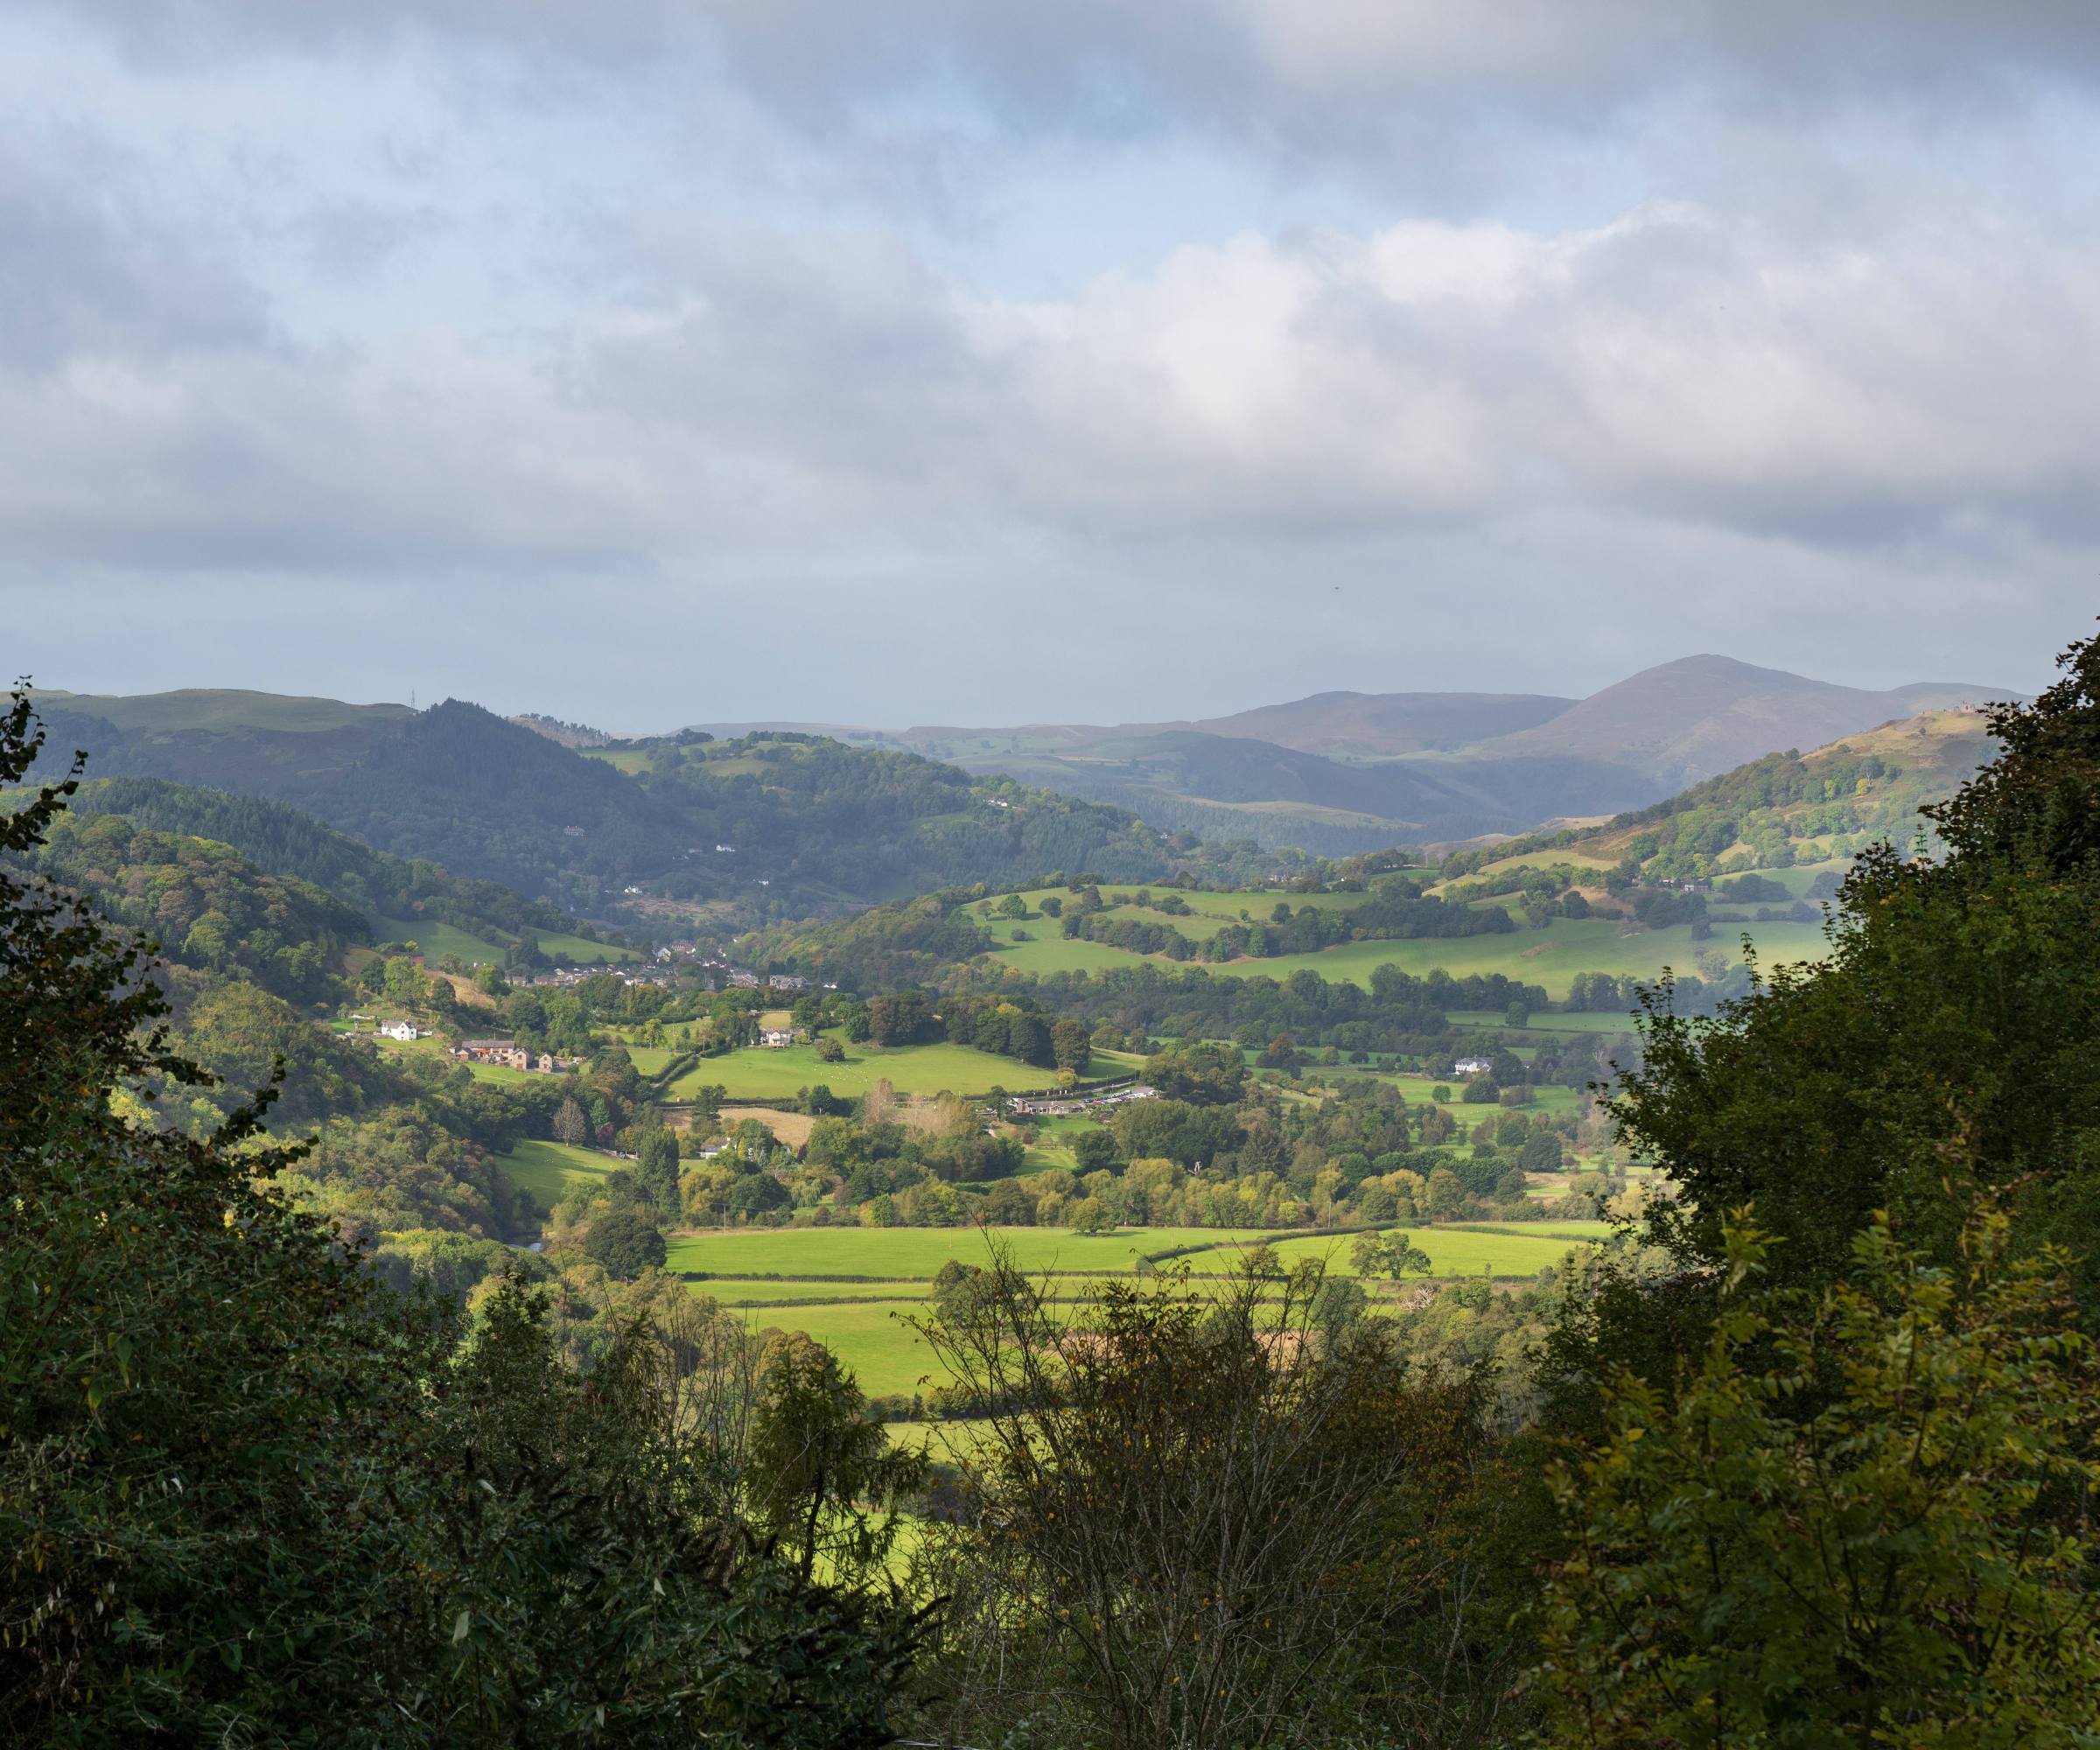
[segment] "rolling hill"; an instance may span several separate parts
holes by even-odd
[[[689,737],[579,750],[458,700],[419,711],[246,693],[190,691],[128,699],[46,692],[38,696],[54,747],[87,750],[93,775],[143,778],[285,804],[395,858],[430,860],[462,877],[496,883],[574,915],[607,917],[632,900],[674,906],[660,921],[738,923],[848,908],[955,881],[1008,880],[1060,868],[1096,870],[1108,878],[1159,879],[1190,855],[1124,811],[997,779],[985,781],[916,753],[797,736],[756,736],[730,744]]]
[[[1608,816],[1658,803],[1684,787],[1773,752],[1819,745],[1925,710],[2006,696],[2001,689],[1930,682],[1881,691],[1840,686],[1708,654],[1655,666],[1580,700],[1539,695],[1331,692],[1208,719],[1117,725],[1038,724],[1004,728],[926,725],[892,731],[844,726],[831,732],[851,742],[918,750],[979,774],[999,774],[1130,810],[1159,829],[1346,856],[1396,844],[1437,843],[1527,831],[1550,817]]]

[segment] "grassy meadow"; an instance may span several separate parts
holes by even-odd
[[[1717,951],[1733,960],[1740,934],[1749,933],[1767,965],[1824,958],[1827,947],[1820,924],[1771,923],[1716,927],[1709,942],[1695,942],[1688,925],[1657,930],[1629,929],[1617,920],[1550,920],[1544,927],[1487,936],[1350,942],[1313,953],[1206,966],[1214,976],[1286,977],[1301,969],[1367,986],[1376,967],[1390,964],[1420,977],[1439,968],[1456,976],[1497,973],[1544,988],[1551,998],[1563,998],[1578,972],[1600,971],[1652,982],[1666,966],[1690,972],[1701,951]],[[979,916],[972,906],[970,915],[990,928],[998,961],[1023,972],[1095,971],[1149,957],[1103,944],[1063,938],[1060,919],[1033,915],[1023,920]],[[1344,911],[1362,901],[1360,894],[1287,895],[1267,892],[1181,894],[1200,915],[1174,919],[1148,909],[1113,906],[1109,914],[1168,925],[1198,939],[1245,911],[1256,920],[1265,917],[1279,899]],[[1023,894],[1032,914],[1039,913],[1041,898],[1065,892],[1055,888]],[[1788,872],[1805,888],[1808,872]],[[1017,929],[1033,939],[1015,942]]]
[[[412,942],[426,960],[434,962],[452,956],[469,965],[500,964],[505,958],[506,948],[434,919],[402,920],[373,914],[374,941],[383,946],[398,946]],[[636,950],[588,941],[577,935],[542,931],[536,936],[541,950],[557,962],[579,964],[607,964],[640,959]]]
[[[845,1042],[843,1061],[824,1062],[813,1042],[780,1048],[745,1047],[722,1056],[705,1058],[672,1085],[670,1098],[687,1099],[700,1086],[721,1085],[732,1099],[789,1098],[806,1087],[822,1085],[840,1097],[858,1097],[878,1080],[887,1080],[899,1095],[982,1094],[997,1086],[1018,1093],[1053,1088],[1055,1073],[1007,1057],[949,1043],[886,1047]],[[646,1074],[662,1070],[674,1053],[629,1046],[629,1056]],[[1105,1060],[1102,1073],[1114,1073],[1114,1060]]]
[[[1017,1266],[1030,1271],[1099,1272],[1053,1278],[1052,1294],[1073,1314],[1111,1279],[1127,1278],[1141,1256],[1181,1247],[1201,1248],[1181,1258],[1195,1276],[1230,1272],[1246,1250],[1265,1239],[1260,1231],[1195,1228],[1128,1228],[1094,1237],[1058,1228],[1014,1228],[990,1229],[824,1228],[743,1229],[684,1236],[670,1241],[668,1269],[708,1274],[689,1284],[692,1292],[741,1313],[753,1328],[804,1332],[834,1351],[870,1395],[906,1394],[941,1384],[931,1353],[907,1321],[929,1297],[933,1275],[948,1260],[987,1264],[994,1239],[1006,1247]],[[1430,1256],[1434,1278],[1521,1280],[1561,1264],[1571,1248],[1605,1236],[1602,1222],[1409,1229],[1411,1240]],[[1331,1270],[1348,1275],[1351,1235],[1305,1236],[1274,1242],[1286,1264],[1323,1256]],[[854,1276],[892,1278],[854,1283]]]
[[[591,1150],[550,1141],[527,1139],[508,1152],[494,1157],[495,1163],[522,1189],[526,1190],[543,1205],[551,1206],[572,1183],[604,1177],[621,1165],[612,1158]]]

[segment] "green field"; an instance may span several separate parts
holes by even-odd
[[[920,1390],[935,1370],[931,1354],[906,1321],[923,1303],[934,1273],[950,1258],[981,1264],[990,1261],[986,1234],[967,1229],[843,1228],[754,1229],[689,1236],[670,1242],[668,1269],[714,1272],[690,1285],[693,1292],[739,1312],[753,1328],[802,1331],[831,1348],[871,1396]],[[1124,1278],[1139,1255],[1180,1246],[1206,1247],[1183,1260],[1198,1277],[1231,1272],[1243,1250],[1265,1237],[1259,1231],[1208,1228],[1144,1228],[1088,1238],[1056,1228],[1010,1228],[991,1230],[1025,1270],[1100,1270]],[[1407,1229],[1438,1277],[1522,1279],[1560,1264],[1571,1248],[1609,1231],[1602,1222],[1510,1225],[1486,1232],[1424,1227]],[[1323,1256],[1336,1273],[1349,1274],[1350,1236],[1315,1236],[1275,1242],[1286,1264]],[[1072,1315],[1105,1285],[1104,1278],[1056,1278],[1051,1291]],[[764,1281],[734,1272],[791,1273],[819,1280]],[[853,1275],[901,1278],[908,1280],[863,1283],[821,1279]]]
[[[1823,958],[1828,949],[1820,924],[1774,923],[1717,927],[1707,942],[1693,942],[1690,926],[1628,932],[1617,920],[1551,920],[1544,928],[1484,936],[1350,942],[1313,954],[1239,961],[1207,967],[1214,976],[1264,976],[1281,981],[1300,969],[1367,986],[1376,967],[1390,964],[1419,977],[1439,967],[1455,976],[1495,973],[1545,988],[1550,998],[1564,998],[1574,974],[1592,970],[1653,981],[1666,964],[1682,972],[1692,972],[1701,950],[1716,951],[1733,962],[1740,934],[1752,934],[1767,965]],[[1094,971],[1147,958],[1107,945],[1061,937],[1059,920],[1039,919],[990,920],[998,961],[1025,972]],[[1127,914],[1172,925],[1197,935],[1204,919],[1177,920],[1134,910]],[[1273,906],[1278,895],[1271,892],[1256,895],[1185,895],[1194,906],[1200,901],[1256,899]],[[1308,896],[1308,902],[1353,902],[1358,895]],[[1036,939],[1016,943],[1011,938],[1017,926]],[[1258,918],[1266,912],[1246,906]]]
[[[439,920],[393,919],[374,914],[372,920],[375,942],[383,946],[415,942],[425,959],[433,962],[453,956],[468,964],[500,964],[505,958],[506,948]],[[542,932],[536,936],[542,951],[556,960],[589,965],[639,959],[636,950],[591,942],[565,933]]]
[[[375,941],[383,945],[400,945],[412,941],[426,959],[433,962],[453,956],[467,964],[500,964],[505,956],[503,948],[450,925],[435,920],[396,920],[374,914],[372,920]]]
[[[1602,1222],[1592,1223],[1516,1224],[1493,1234],[1428,1226],[1406,1228],[1411,1242],[1429,1256],[1433,1277],[1478,1277],[1491,1272],[1497,1278],[1530,1278],[1543,1268],[1558,1267],[1571,1248],[1609,1231]],[[1317,1237],[1278,1242],[1276,1249],[1287,1264],[1312,1257],[1325,1257],[1331,1272],[1354,1274],[1349,1257],[1349,1240]]]
[[[1630,1034],[1635,1031],[1635,1017],[1633,1013],[1584,1012],[1560,1013],[1543,1012],[1530,1015],[1525,1030],[1533,1032]],[[1455,1011],[1447,1012],[1447,1019],[1460,1026],[1505,1029],[1509,1026],[1505,1014],[1494,1012]]]
[[[802,1088],[822,1085],[840,1097],[858,1097],[878,1080],[887,1080],[900,1095],[982,1094],[997,1086],[1016,1093],[1053,1087],[1054,1074],[1010,1058],[948,1043],[884,1048],[863,1044],[846,1044],[844,1060],[830,1064],[818,1058],[814,1043],[777,1048],[746,1047],[722,1056],[705,1058],[674,1084],[669,1097],[684,1100],[701,1086],[724,1086],[730,1099],[776,1099],[794,1096]]]
[[[551,932],[539,932],[536,938],[541,951],[555,961],[581,964],[594,964],[635,961],[641,957],[636,950],[590,941],[577,935]]]
[[[494,1157],[495,1162],[516,1184],[546,1206],[554,1203],[571,1183],[605,1177],[620,1164],[601,1152],[554,1142],[528,1139],[506,1153]]]
[[[781,1308],[774,1315],[754,1308],[745,1316],[753,1330],[773,1328],[802,1332],[824,1345],[851,1370],[862,1392],[872,1396],[928,1389],[939,1377],[933,1354],[905,1320],[920,1302],[886,1304],[878,1301]],[[713,1293],[713,1284],[702,1284],[698,1292]]]
[[[981,1264],[989,1260],[991,1237],[1010,1246],[1015,1265],[1024,1270],[1128,1271],[1140,1255],[1172,1247],[1260,1237],[1250,1231],[1196,1228],[1124,1228],[1104,1236],[1084,1236],[1060,1228],[943,1228],[837,1227],[802,1228],[760,1228],[710,1233],[671,1239],[667,1268],[674,1271],[704,1271],[714,1277],[786,1274],[816,1278],[851,1276],[929,1279],[949,1259]]]

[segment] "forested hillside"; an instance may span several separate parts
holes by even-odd
[[[217,980],[242,980],[290,1003],[308,1004],[340,997],[341,954],[346,947],[372,939],[366,914],[298,876],[266,873],[226,844],[158,830],[126,814],[69,814],[56,821],[46,843],[28,858],[27,866],[78,895],[106,916],[160,942],[169,961]]]
[[[1724,897],[1784,901],[1798,894],[1777,872],[1816,866],[1830,875],[1817,897],[1830,897],[1849,858],[1883,839],[1908,850],[1915,840],[1936,846],[1936,830],[1920,809],[1948,797],[1992,755],[1984,717],[1970,710],[1936,710],[1850,736],[1803,754],[1793,750],[1764,757],[1691,787],[1662,803],[1616,816],[1605,825],[1492,846],[1448,859],[1442,867],[1451,892],[1479,896],[1536,887],[1541,876],[1593,885],[1599,872],[1615,872],[1619,882],[1712,886]]]
[[[288,804],[401,859],[434,862],[456,875],[500,884],[578,915],[603,917],[638,897],[707,909],[683,916],[751,920],[841,909],[964,878],[1012,878],[1060,867],[1095,869],[1120,878],[1159,878],[1192,855],[1125,813],[996,780],[984,785],[934,760],[804,737],[758,736],[731,744],[691,738],[578,751],[472,705],[452,700],[420,713],[345,707],[337,716],[276,710],[197,695],[161,696],[150,712],[138,702],[59,697],[46,714],[53,744],[88,751],[97,775],[147,777]],[[338,857],[286,822],[221,809],[216,825],[313,867]],[[353,872],[376,893],[407,892],[398,868],[372,864]],[[162,798],[153,805],[204,823],[213,812],[192,798]]]
[[[495,941],[529,937],[534,931],[569,932],[577,925],[546,901],[529,900],[499,884],[455,876],[428,858],[391,856],[284,804],[150,778],[94,779],[83,784],[70,811],[74,816],[122,816],[141,828],[214,841],[232,847],[260,869],[307,881],[370,916],[406,922],[426,918]]]

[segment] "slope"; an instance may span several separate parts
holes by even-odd
[[[144,777],[123,777],[84,782],[70,812],[76,816],[122,816],[161,833],[188,835],[228,845],[262,871],[312,883],[375,921],[382,937],[406,933],[441,949],[444,932],[457,932],[496,953],[548,936],[567,936],[579,927],[547,901],[528,900],[498,884],[455,876],[429,860],[404,858],[378,850],[287,805]]]
[[[1819,746],[1928,708],[1958,702],[1979,704],[1999,694],[1990,689],[1928,683],[1883,693],[1837,685],[1706,654],[1656,666],[1600,690],[1545,724],[1502,735],[1472,750],[1477,756],[1551,752],[1614,763],[1674,789],[1784,748]]]
[[[758,737],[724,745],[697,737],[579,751],[458,700],[417,712],[231,693],[162,695],[143,701],[46,694],[46,716],[54,746],[88,750],[94,774],[151,778],[286,804],[399,858],[426,859],[581,915],[606,917],[636,896],[720,908],[724,921],[849,908],[903,892],[961,881],[1012,879],[1056,868],[1092,869],[1113,878],[1160,878],[1185,855],[1125,812],[998,780],[988,785],[918,755],[802,736]]]

